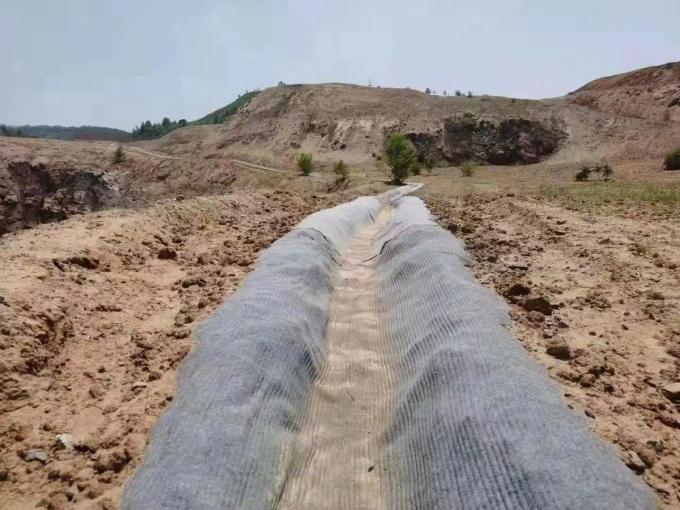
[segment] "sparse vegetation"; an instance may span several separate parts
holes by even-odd
[[[311,154],[307,153],[300,153],[297,159],[297,165],[302,175],[307,176],[311,174],[313,170],[313,158]]]
[[[410,141],[402,133],[396,133],[387,138],[385,148],[385,155],[387,162],[390,167],[394,184],[401,184],[410,172],[416,171],[419,172],[419,166],[415,149]]]
[[[680,147],[672,151],[667,154],[664,161],[664,168],[667,170],[680,170]]]
[[[601,179],[606,181],[611,180],[614,172],[610,164],[605,162],[599,164],[593,165],[583,165],[579,170],[575,176],[575,180],[581,182],[588,181],[591,175],[595,174],[599,175]]]
[[[633,203],[643,203],[659,205],[669,205],[675,207],[680,205],[680,186],[661,186],[652,184],[596,181],[587,186],[583,186],[576,183],[564,186],[541,186],[541,195],[550,199],[570,204],[574,203],[580,206],[605,206],[614,203],[624,204]]]
[[[233,115],[243,106],[249,103],[259,92],[257,89],[253,91],[247,92],[241,95],[231,103],[191,123],[194,124],[220,124],[225,122],[229,117]]]
[[[461,163],[460,167],[461,175],[464,177],[472,177],[476,172],[478,168],[478,164],[473,161],[466,161]]]
[[[349,181],[350,171],[349,166],[341,159],[336,162],[334,166],[334,172],[338,177],[338,181]]]
[[[583,165],[579,170],[575,176],[575,180],[578,181],[587,181],[589,178],[592,171],[591,167],[587,166],[589,165]]]
[[[122,146],[118,145],[114,154],[113,159],[113,163],[116,164],[122,163],[125,159],[125,154]]]

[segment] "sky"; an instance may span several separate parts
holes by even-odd
[[[421,89],[457,90],[533,99],[561,96],[598,77],[680,60],[680,0],[417,0],[58,0],[0,0],[0,124],[101,125],[129,130],[146,119],[159,122],[163,117],[194,119],[227,104],[245,91],[285,83],[341,82]]]

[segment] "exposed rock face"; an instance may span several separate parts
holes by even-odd
[[[514,118],[498,120],[481,119],[470,113],[455,118],[445,119],[442,127],[433,134],[423,133],[408,133],[407,136],[415,146],[421,161],[429,160],[435,163],[443,162],[457,164],[467,160],[472,160],[482,163],[502,165],[535,163],[556,151],[566,134],[559,127],[546,125],[537,121],[521,118]]]
[[[114,192],[101,175],[88,170],[68,168],[50,168],[41,163],[35,164],[27,162],[10,162],[6,170],[0,169],[0,234],[16,230],[40,223],[62,220],[73,214],[100,209],[112,200]]]

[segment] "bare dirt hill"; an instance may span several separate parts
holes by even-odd
[[[166,137],[146,143],[152,148],[184,156],[223,157],[228,154],[293,165],[295,156],[303,151],[312,153],[321,162],[330,163],[341,158],[350,163],[380,165],[379,161],[386,135],[398,131],[403,132],[416,145],[421,161],[440,166],[456,165],[470,159],[483,163],[499,165],[532,164],[543,161],[577,162],[606,158],[622,160],[660,158],[680,140],[680,123],[661,123],[652,116],[624,115],[616,109],[598,107],[599,103],[586,99],[594,93],[586,91],[574,95],[538,101],[488,96],[468,97],[448,97],[429,95],[410,89],[391,89],[339,84],[292,85],[267,89],[261,92],[222,125],[189,127],[177,131]],[[652,87],[650,94],[655,97],[674,87],[680,88],[680,81],[669,78]],[[666,111],[673,111],[673,107],[664,107]]]
[[[601,111],[658,122],[680,122],[680,62],[673,62],[658,66],[654,66],[616,75],[597,79],[588,83],[573,93],[576,103]]]

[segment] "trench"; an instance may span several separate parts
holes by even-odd
[[[378,257],[372,258],[374,242],[393,214],[392,206],[384,205],[376,220],[358,233],[345,250],[341,267],[334,276],[334,288],[329,307],[329,321],[324,338],[326,357],[318,378],[312,386],[301,429],[284,451],[281,476],[285,481],[276,509],[281,510],[365,509],[388,510],[388,488],[382,441],[393,406],[396,382],[394,361],[383,326],[375,279],[375,267]]]

